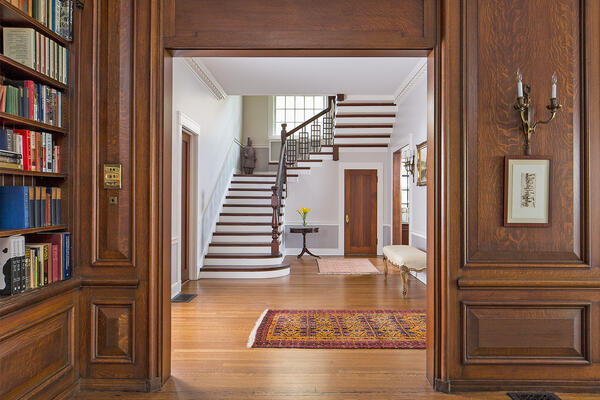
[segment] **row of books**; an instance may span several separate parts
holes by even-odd
[[[65,232],[28,235],[26,236],[18,235],[0,239],[0,296],[12,295],[71,278],[70,243],[70,233]]]
[[[27,130],[0,129],[0,168],[4,168],[19,169],[28,171],[51,172],[56,173],[60,172],[60,146],[55,144],[55,138],[53,134],[44,132],[38,132]]]
[[[0,230],[10,230],[34,228],[61,225],[61,213],[62,191],[59,187],[25,186],[0,186]]]
[[[21,81],[4,78],[0,78],[2,82],[0,86],[0,112],[4,112],[58,127],[62,127],[62,92],[48,86],[36,83],[30,80]]]
[[[7,57],[65,84],[68,82],[68,50],[51,39],[39,33],[32,28],[5,27],[2,29],[3,35],[3,54]]]
[[[68,40],[72,40],[73,10],[73,0],[10,0],[10,3],[22,11],[61,36]]]

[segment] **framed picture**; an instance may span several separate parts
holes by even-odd
[[[427,186],[427,141],[421,143],[416,146],[417,152],[416,168],[417,176],[417,186]]]
[[[546,156],[505,156],[504,226],[537,227],[549,226],[551,222],[551,158]]]

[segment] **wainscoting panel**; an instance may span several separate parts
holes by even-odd
[[[26,397],[41,398],[52,398],[69,386],[78,378],[78,369],[75,354],[75,343],[77,332],[75,317],[77,311],[76,290],[56,297],[45,303],[0,318],[0,398],[7,399]]]
[[[468,364],[591,364],[591,348],[589,341],[591,304],[544,304],[536,305],[529,303],[478,303],[463,303],[463,330],[464,334],[463,347],[463,363]]]
[[[134,344],[135,338],[134,334],[135,330],[134,324],[135,318],[135,302],[131,300],[127,301],[110,300],[94,301],[92,304],[92,339],[91,343],[92,353],[91,363],[132,363],[134,359]]]

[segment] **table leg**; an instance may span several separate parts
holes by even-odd
[[[316,258],[320,258],[320,256],[318,256],[309,251],[306,245],[306,234],[307,233],[303,232],[303,248],[301,252],[297,257],[297,258],[301,258],[305,253]]]

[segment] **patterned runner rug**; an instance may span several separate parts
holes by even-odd
[[[425,349],[425,312],[421,311],[373,310],[364,311],[346,310],[265,310],[257,322],[249,338],[248,347],[261,348],[310,348],[333,349]]]

